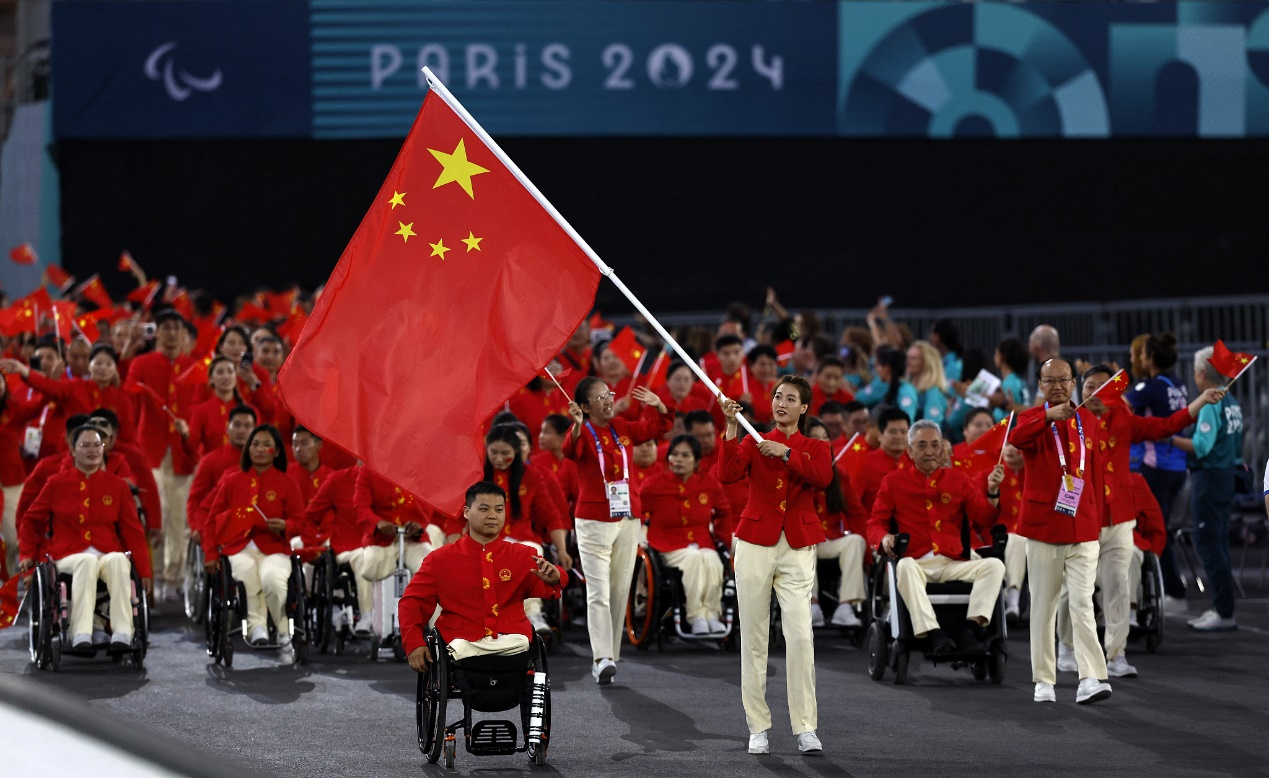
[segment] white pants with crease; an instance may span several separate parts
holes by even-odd
[[[587,626],[594,660],[610,658],[614,661],[619,660],[628,598],[640,539],[640,522],[634,519],[623,519],[615,521],[602,521],[577,518],[575,522],[576,537],[586,583],[587,605]]]

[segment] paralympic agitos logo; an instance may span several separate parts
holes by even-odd
[[[169,97],[175,101],[184,101],[195,91],[210,92],[219,88],[222,83],[222,71],[218,68],[207,77],[198,77],[181,68],[176,64],[175,51],[178,45],[176,41],[170,41],[161,45],[151,52],[145,61],[144,72],[148,79],[162,82]]]

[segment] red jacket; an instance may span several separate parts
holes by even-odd
[[[228,415],[231,410],[241,404],[236,397],[225,402],[214,396],[195,406],[187,419],[189,426],[189,436],[184,441],[186,452],[193,461],[198,462],[201,458],[229,443],[227,432]],[[257,412],[257,419],[261,418],[259,409],[249,405]],[[259,421],[261,425],[267,422]]]
[[[1140,473],[1132,473],[1129,479],[1130,489],[1137,511],[1134,532],[1134,541],[1136,546],[1144,551],[1151,551],[1157,556],[1162,555],[1167,539],[1167,531],[1166,522],[1158,502],[1145,479]]]
[[[520,634],[532,640],[533,630],[524,612],[523,601],[527,598],[558,599],[568,575],[562,568],[557,586],[548,585],[536,576],[535,552],[527,546],[498,540],[483,546],[465,534],[455,542],[435,550],[427,556],[407,587],[398,605],[404,647],[407,655],[425,644],[425,629],[439,603],[442,611],[435,625],[445,641],[462,639],[474,642],[484,638],[505,634]]]
[[[206,559],[212,561],[239,553],[251,542],[265,555],[292,553],[288,538],[299,534],[304,516],[304,507],[297,485],[283,472],[273,467],[261,473],[253,467],[247,471],[230,472],[223,477],[208,511],[207,523],[203,533],[203,543]],[[268,530],[265,518],[281,518],[288,523],[284,535],[279,537]]]
[[[844,387],[840,389],[832,395],[826,395],[816,383],[812,388],[812,400],[808,412],[812,415],[818,415],[823,405],[829,401],[834,401],[844,405],[854,400],[854,394]]]
[[[169,412],[180,419],[192,411],[189,387],[177,383],[176,379],[195,362],[185,355],[171,361],[158,350],[134,358],[129,365],[124,389],[136,396],[139,409],[137,436],[140,447],[145,453],[152,468],[159,468],[166,453],[171,450],[174,473],[178,475],[187,475],[193,472],[195,462],[187,453],[182,439]]]
[[[23,486],[18,499],[16,511],[17,521],[21,522],[22,518],[51,478],[56,475],[76,468],[72,457],[69,453],[63,452],[44,457],[38,461]],[[102,469],[111,475],[128,480],[133,476],[124,456],[115,456],[105,458]]]
[[[567,530],[570,526],[561,512],[551,489],[550,477],[533,468],[526,467],[518,490],[519,494],[520,512],[513,516],[510,489],[510,472],[494,470],[492,481],[508,493],[506,520],[501,533],[504,539],[550,543],[550,531],[560,529]],[[459,525],[457,530],[447,534],[461,534],[465,525],[460,518],[450,526]]]
[[[142,510],[144,511],[143,524],[148,528],[159,529],[162,524],[162,513],[159,489],[145,455],[133,444],[117,439],[111,452],[111,458],[124,460],[132,474],[126,478],[137,487]]]
[[[797,432],[790,437],[776,429],[766,434],[765,439],[785,444],[792,449],[788,462],[760,454],[752,437],[724,441],[718,467],[725,483],[749,477],[749,493],[735,535],[746,542],[774,547],[783,532],[790,547],[800,548],[820,543],[825,539],[814,504],[814,493],[827,487],[832,478],[831,456],[827,442],[808,438]]]
[[[114,412],[119,420],[118,436],[120,440],[135,441],[137,433],[136,417],[133,398],[120,387],[108,386],[103,389],[89,379],[65,379],[55,382],[38,371],[31,371],[26,380],[31,387],[50,399],[62,403],[68,415],[87,414],[98,408],[105,408]]]
[[[186,505],[187,523],[191,531],[203,532],[206,526],[208,513],[219,482],[226,473],[240,470],[242,451],[227,444],[206,455],[200,460],[191,483]]]
[[[379,521],[387,521],[399,527],[412,522],[425,526],[431,522],[431,511],[418,502],[413,495],[394,486],[385,479],[363,467],[358,469],[354,497],[363,531],[363,546],[386,546],[396,543],[396,537],[377,532],[376,528]]]
[[[1102,431],[1096,417],[1086,409],[1080,408],[1077,412],[1083,427],[1086,451],[1085,473],[1079,472],[1080,459],[1076,418],[1056,425],[1066,456],[1069,474],[1086,479],[1075,518],[1054,510],[1063,475],[1050,423],[1045,421],[1045,407],[1037,406],[1020,413],[1008,440],[1024,454],[1024,497],[1017,533],[1032,540],[1054,544],[1066,544],[1095,541],[1100,537],[1102,505],[1105,487],[1102,475],[1103,454],[1099,451]]]
[[[664,552],[682,549],[693,543],[706,548],[711,547],[716,534],[711,530],[714,520],[725,522],[732,511],[721,485],[710,473],[694,472],[686,481],[668,471],[663,471],[647,479],[640,488],[640,496],[644,514],[648,522],[648,544],[657,551]]]
[[[130,552],[141,578],[152,578],[150,554],[144,531],[137,515],[135,502],[126,481],[100,469],[90,477],[73,467],[50,478],[21,519],[19,537],[20,558],[40,561],[46,553],[55,560],[93,548],[103,552]]]
[[[1137,507],[1132,493],[1130,463],[1130,444],[1159,440],[1177,434],[1194,421],[1185,407],[1166,417],[1146,417],[1134,415],[1124,404],[1110,405],[1099,419],[1102,438],[1100,448],[1104,465],[1105,495],[1102,517],[1103,526],[1125,522],[1136,518]]]
[[[333,472],[323,483],[309,503],[306,511],[303,534],[306,545],[319,545],[329,539],[331,549],[336,555],[362,547],[365,531],[358,517],[354,496],[359,467],[354,467]]]
[[[966,519],[985,536],[989,536],[998,515],[998,510],[989,503],[983,491],[962,471],[951,468],[941,468],[926,476],[916,466],[897,471],[884,478],[868,522],[867,537],[870,548],[877,549],[885,535],[892,532],[910,534],[906,557],[919,558],[930,552],[954,559],[968,559],[971,548],[966,548],[962,535],[962,527]]]
[[[747,503],[749,486],[747,477],[731,483],[723,482],[719,466],[716,462],[710,474],[721,483],[730,508],[729,514],[725,518],[715,519],[713,527],[715,536],[730,549],[737,527],[739,509]]]
[[[0,484],[7,487],[22,484],[27,475],[21,452],[26,427],[38,418],[43,405],[43,399],[38,396],[34,399],[23,399],[11,390],[0,407]]]
[[[576,512],[577,518],[602,521],[617,521],[611,517],[604,485],[606,481],[630,480],[632,500],[636,495],[637,487],[632,474],[623,471],[623,461],[618,442],[626,449],[625,453],[630,467],[634,470],[632,447],[663,436],[673,425],[676,410],[667,403],[667,412],[635,422],[615,417],[607,428],[594,428],[604,452],[605,470],[601,475],[595,437],[585,425],[576,441],[565,440],[563,448],[565,456],[575,461],[577,466],[579,494]],[[632,514],[638,516],[638,510]]]
[[[1005,525],[1009,534],[1017,534],[1018,528],[1018,522],[1023,501],[1024,478],[1023,471],[1014,472],[1008,465],[1004,465],[1005,476],[999,488],[1000,496],[998,502],[998,522]],[[973,477],[977,486],[985,493],[988,489],[987,480],[992,470],[986,470]],[[990,536],[985,536],[981,539],[986,543],[990,542]]]
[[[531,457],[530,464],[550,473],[556,480],[565,501],[564,511],[571,519],[578,495],[578,484],[576,462],[566,457],[562,459],[556,459],[552,452],[540,451]]]
[[[287,474],[296,484],[299,489],[303,503],[307,507],[315,496],[326,479],[333,475],[334,471],[321,464],[313,471],[309,471],[297,462],[291,461],[288,468]]]
[[[896,459],[880,448],[863,455],[863,463],[860,467],[857,487],[863,508],[871,515],[872,508],[884,477],[897,470],[914,468],[914,464],[906,452]],[[839,473],[844,471],[839,467]]]

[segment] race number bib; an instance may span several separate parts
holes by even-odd
[[[22,450],[23,455],[32,458],[38,458],[42,443],[43,433],[43,428],[36,426],[29,426],[25,428],[25,432]]]
[[[1076,515],[1084,484],[1083,479],[1072,476],[1063,476],[1060,482],[1060,487],[1055,506],[1055,511],[1072,517]]]
[[[630,487],[628,481],[621,481],[607,482],[606,487],[611,518],[627,518],[631,516],[631,504]]]

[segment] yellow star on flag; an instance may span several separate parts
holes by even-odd
[[[394,209],[399,205],[404,205],[404,196],[408,193],[400,192],[396,192],[394,189],[394,193],[390,201],[391,208]]]
[[[490,171],[469,161],[466,154],[464,140],[460,139],[453,153],[448,154],[434,149],[427,149],[442,164],[443,169],[433,188],[438,188],[448,183],[457,182],[469,196],[474,200],[471,177]]]
[[[1244,356],[1240,357],[1240,364],[1245,364],[1249,361],[1248,357]]]
[[[407,224],[399,222],[400,229],[394,233],[403,237],[403,242],[408,243],[408,238],[415,235],[412,229],[413,222]]]
[[[469,230],[469,237],[460,241],[467,245],[467,250],[468,254],[472,250],[476,250],[480,251],[481,249],[479,245],[483,238],[474,236],[473,232]]]
[[[448,247],[445,247],[443,243],[443,239],[438,239],[438,242],[429,244],[433,250],[429,256],[439,256],[443,261],[445,258],[444,254],[452,248]]]

